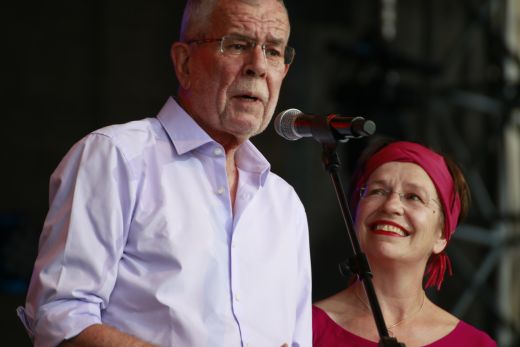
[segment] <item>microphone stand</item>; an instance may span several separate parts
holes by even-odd
[[[340,265],[345,268],[356,274],[363,284],[371,309],[380,338],[378,347],[405,347],[405,344],[398,342],[396,338],[390,337],[384,319],[375,291],[372,280],[372,275],[367,257],[362,251],[356,234],[352,217],[338,172],[341,165],[336,149],[338,142],[347,142],[349,138],[332,131],[327,119],[323,116],[323,120],[313,130],[313,137],[322,144],[323,151],[322,156],[323,165],[329,173],[333,183],[338,201],[340,205],[342,214],[352,247],[353,255]],[[369,135],[372,133],[367,133],[364,135]]]

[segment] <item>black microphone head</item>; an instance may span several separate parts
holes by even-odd
[[[281,112],[276,116],[274,123],[275,131],[282,137],[288,140],[294,141],[300,139],[302,136],[298,134],[294,126],[296,119],[303,113],[297,109],[292,108]]]

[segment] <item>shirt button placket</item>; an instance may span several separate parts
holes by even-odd
[[[223,155],[223,149],[217,146],[213,149],[213,154],[215,157],[219,157]],[[216,192],[218,195],[222,195],[226,191],[225,187],[221,185],[222,186],[217,187]]]

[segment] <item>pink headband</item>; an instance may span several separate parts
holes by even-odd
[[[437,153],[421,145],[411,142],[398,141],[389,144],[371,156],[365,165],[362,174],[356,183],[356,192],[365,185],[371,174],[379,167],[388,162],[404,162],[415,163],[424,169],[434,183],[442,205],[445,219],[444,234],[447,241],[450,240],[457,226],[461,206],[460,199],[455,189],[453,179],[443,157]],[[439,291],[447,268],[451,276],[452,273],[450,260],[444,250],[440,254],[432,256],[426,270],[427,278],[426,288],[435,285]],[[359,199],[358,195],[354,193],[352,202],[353,206],[357,206]]]

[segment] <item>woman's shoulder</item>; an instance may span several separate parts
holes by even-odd
[[[337,312],[343,312],[348,311],[351,304],[350,296],[348,294],[348,289],[343,290],[338,292],[333,295],[326,298],[318,301],[313,304],[313,306],[323,311],[323,315],[326,312],[333,314]]]
[[[472,346],[497,346],[496,342],[484,331],[480,330],[473,326],[461,320],[458,325],[456,329],[458,335],[466,341],[473,341]]]
[[[497,345],[495,341],[485,332],[461,320],[460,320],[454,329],[447,335],[434,343],[433,343],[427,347],[460,346],[485,347],[496,347]]]
[[[318,306],[314,304],[312,306],[312,311],[313,327],[316,323],[316,325],[323,326],[327,321],[329,319],[327,315],[323,309]]]
[[[313,304],[312,309],[312,320],[313,342],[313,346],[325,345],[330,337],[336,334],[331,334],[330,331],[334,329],[334,323],[323,309]]]
[[[377,343],[365,339],[352,333],[338,325],[328,314],[324,309],[317,305],[323,305],[323,302],[317,303],[312,307],[313,323],[313,347],[328,347],[332,346],[337,347],[350,347],[354,346],[359,347],[377,347]]]
[[[321,305],[317,303],[312,305],[312,322],[313,334],[315,338],[325,335],[329,334],[332,330],[336,330],[337,325],[331,318],[326,311],[326,309],[319,306]]]

